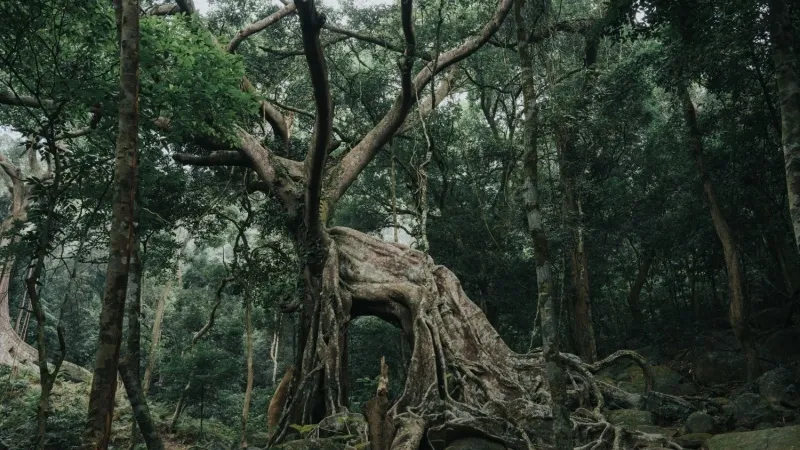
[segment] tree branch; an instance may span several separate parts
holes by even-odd
[[[435,97],[432,98],[429,94],[420,101],[418,106],[419,114],[423,118],[427,117],[430,113],[442,103],[444,99],[454,91],[455,83],[458,79],[460,75],[458,66],[454,66],[439,84],[435,92]],[[418,125],[420,119],[416,116],[412,116],[411,118],[407,119],[403,125],[394,135],[397,135],[406,133]]]
[[[163,4],[161,5],[157,5],[150,8],[144,13],[152,16],[166,16],[178,14],[182,10],[178,4]]]
[[[19,106],[35,108],[48,108],[53,107],[53,102],[49,100],[40,100],[34,97],[24,96],[18,96],[11,92],[2,91],[4,92],[0,92],[0,104],[5,104],[15,106]]]
[[[324,23],[325,16],[317,13],[314,0],[300,2],[297,7],[301,28],[303,45],[310,74],[314,96],[316,112],[313,139],[311,149],[305,160],[307,189],[305,196],[305,221],[308,232],[317,236],[321,236],[321,227],[327,222],[327,217],[320,217],[320,206],[324,168],[332,133],[333,112],[326,64],[319,37],[321,27]]]
[[[331,203],[335,203],[346,191],[365,167],[403,124],[416,97],[420,93],[435,74],[446,69],[474,53],[486,43],[500,27],[510,10],[513,0],[499,0],[497,11],[478,33],[457,47],[439,55],[436,61],[428,63],[416,76],[413,81],[413,92],[407,88],[405,80],[402,83],[404,88],[390,109],[377,125],[351,150],[331,172],[326,182],[326,193]],[[405,69],[401,65],[401,74]]]
[[[230,42],[227,47],[227,51],[233,54],[241,43],[250,36],[264,30],[285,17],[293,13],[296,9],[295,3],[290,3],[267,17],[251,24],[239,31]]]

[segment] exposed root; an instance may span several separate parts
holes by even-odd
[[[467,297],[455,275],[444,267],[435,265],[429,256],[406,246],[382,241],[350,229],[335,228],[328,230],[330,239],[319,294],[303,356],[303,366],[296,379],[303,381],[290,402],[304,405],[302,414],[294,414],[308,422],[312,396],[325,399],[325,414],[330,415],[345,411],[345,389],[341,363],[346,329],[351,318],[362,315],[374,315],[400,327],[410,341],[412,352],[404,391],[386,414],[397,427],[391,449],[418,449],[422,442],[444,444],[465,436],[477,436],[498,441],[513,449],[553,449],[553,406],[545,376],[545,364],[540,351],[520,355],[510,350],[489,323],[481,310]],[[621,351],[595,364],[587,365],[574,355],[560,354],[560,363],[565,366],[575,394],[586,397],[586,407],[579,407],[572,415],[576,449],[587,450],[634,448],[644,443],[681,448],[664,437],[634,432],[613,426],[600,414],[605,404],[604,390],[593,374],[622,357],[632,359],[643,368],[648,387],[652,387],[652,377],[644,358],[633,352]],[[278,441],[284,437],[289,421],[282,418]],[[321,374],[314,373],[321,366]]]

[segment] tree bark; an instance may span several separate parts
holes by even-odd
[[[245,332],[246,364],[247,372],[246,389],[244,395],[244,401],[242,415],[242,429],[241,448],[247,448],[247,433],[249,413],[253,386],[254,371],[253,362],[253,347],[252,316],[252,301],[248,287],[245,300]]]
[[[10,291],[12,272],[17,259],[10,255],[0,270],[0,363],[15,367],[18,363],[38,371],[36,364],[37,350],[25,342],[23,333],[18,334],[11,324],[10,315]],[[7,217],[0,225],[0,249],[6,249],[18,242],[18,237],[12,233],[14,228],[27,221],[27,217],[30,189],[24,184],[24,177],[20,169],[9,161],[4,155],[0,155],[0,167],[8,177],[8,186],[11,197],[11,203]]]
[[[165,310],[166,302],[172,292],[172,281],[170,278],[165,286],[161,296],[158,297],[153,325],[152,332],[150,349],[148,353],[148,361],[145,369],[143,385],[142,386],[143,392],[146,396],[149,390],[152,380],[152,375],[155,368],[156,360],[161,334],[161,329]]]
[[[572,283],[575,291],[573,305],[574,321],[572,325],[573,339],[577,347],[577,352],[586,362],[594,362],[597,358],[595,334],[592,320],[588,262],[588,257],[585,247],[585,235],[582,223],[582,209],[577,187],[578,177],[576,173],[577,157],[572,139],[569,135],[562,130],[558,130],[556,134],[556,145],[558,150],[562,181],[564,213],[567,226],[571,232],[572,240],[570,247],[570,263],[572,275]]]
[[[137,233],[131,252],[130,275],[128,287],[128,303],[127,308],[128,332],[125,352],[120,361],[119,370],[133,413],[135,421],[135,426],[132,430],[132,440],[135,441],[135,431],[137,427],[144,440],[148,450],[163,450],[164,446],[150,412],[140,377],[141,348],[141,328],[139,319],[141,312],[141,299],[144,265],[138,235]]]
[[[753,380],[759,375],[759,362],[752,334],[748,324],[749,314],[749,303],[744,291],[743,280],[743,272],[738,251],[732,231],[722,210],[714,186],[706,169],[703,152],[702,136],[697,123],[696,111],[689,92],[687,84],[683,83],[680,87],[679,95],[683,109],[684,120],[688,130],[690,149],[698,172],[700,176],[705,197],[708,203],[713,224],[717,235],[722,245],[728,276],[730,299],[729,319],[735,335],[741,346],[747,362],[747,376],[749,380]]]
[[[537,95],[533,75],[533,60],[527,38],[529,31],[526,27],[523,15],[525,0],[516,0],[514,7],[514,19],[516,28],[518,52],[520,59],[524,122],[523,130],[525,153],[523,165],[524,175],[524,199],[528,228],[533,242],[536,267],[538,298],[538,310],[541,324],[543,347],[543,354],[546,366],[546,377],[552,402],[554,448],[560,450],[572,450],[572,429],[566,405],[566,375],[559,362],[560,342],[553,300],[553,286],[548,238],[544,229],[543,219],[539,202],[538,179],[538,108],[536,104]]]
[[[132,243],[134,198],[136,175],[136,157],[138,141],[138,93],[139,37],[139,0],[115,0],[120,47],[120,90],[119,119],[114,172],[114,190],[110,231],[109,257],[99,323],[100,330],[89,402],[85,449],[104,450],[108,447],[114,410],[123,320],[129,271],[129,261]]]
[[[798,252],[800,252],[800,64],[798,60],[797,51],[793,27],[789,11],[789,6],[785,0],[770,0],[770,16],[771,14],[773,49],[772,54],[775,65],[781,116],[781,133],[785,164],[789,206],[793,229]]]
[[[640,304],[640,296],[642,288],[647,280],[649,270],[654,259],[654,253],[650,250],[648,250],[639,266],[636,278],[627,296],[627,300],[634,323],[637,328],[645,325]]]

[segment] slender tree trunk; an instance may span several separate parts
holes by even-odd
[[[747,375],[749,380],[754,380],[759,374],[759,363],[753,337],[748,324],[749,314],[749,305],[744,291],[742,266],[732,231],[722,210],[713,185],[706,169],[703,152],[702,136],[697,124],[696,111],[686,84],[680,86],[680,97],[683,108],[684,119],[689,132],[689,141],[697,169],[702,181],[703,190],[710,209],[713,224],[718,237],[722,245],[728,276],[728,281],[730,293],[730,302],[729,319],[734,332],[743,350],[747,363]]]
[[[647,250],[639,266],[636,278],[627,296],[627,300],[634,323],[638,327],[644,327],[644,320],[640,303],[640,297],[641,291],[647,279],[650,268],[654,259],[654,254],[651,250]]]
[[[527,37],[529,33],[525,26],[523,15],[525,0],[517,0],[514,5],[514,18],[516,27],[518,51],[520,59],[522,89],[524,105],[524,122],[523,129],[525,153],[523,168],[524,172],[524,198],[528,227],[533,242],[536,265],[538,300],[538,309],[541,322],[543,347],[546,369],[546,377],[552,399],[553,431],[555,450],[572,450],[571,424],[566,406],[566,373],[560,362],[560,352],[559,336],[553,302],[553,284],[548,240],[544,228],[539,199],[538,182],[538,157],[537,153],[538,133],[538,110],[536,104],[537,95],[533,75],[533,59]]]
[[[55,178],[52,186],[47,191],[47,211],[46,216],[38,231],[38,239],[34,259],[31,265],[26,282],[27,291],[37,324],[37,339],[38,360],[40,379],[40,395],[37,407],[37,430],[35,440],[35,449],[40,450],[44,448],[45,440],[45,429],[48,415],[50,396],[56,377],[65,357],[65,343],[63,329],[60,321],[57,325],[57,329],[60,351],[52,372],[48,369],[46,338],[46,316],[37,289],[51,240],[50,230],[53,225],[57,197],[60,187],[61,172],[60,167],[60,158],[56,151],[55,146],[51,146],[56,164]]]
[[[128,304],[127,308],[128,326],[128,333],[125,353],[119,364],[119,370],[133,413],[136,425],[132,430],[132,441],[135,442],[135,431],[137,427],[144,440],[148,450],[162,450],[164,447],[149,409],[145,394],[140,380],[141,344],[141,328],[139,319],[141,312],[141,299],[144,265],[138,236],[137,234],[131,251],[130,278],[128,288]]]
[[[253,342],[252,319],[252,300],[248,289],[245,300],[245,332],[246,359],[247,375],[246,388],[244,396],[244,402],[242,414],[242,429],[241,448],[247,448],[247,430],[249,414],[253,385],[254,374],[253,357]]]
[[[144,379],[142,387],[144,395],[147,395],[152,381],[152,376],[155,366],[161,334],[161,330],[166,303],[172,292],[172,281],[170,278],[165,286],[163,291],[157,302],[152,332],[150,349],[148,353],[148,361],[145,370]]]
[[[136,175],[136,158],[138,139],[138,76],[139,54],[139,0],[115,0],[120,46],[120,81],[119,125],[114,172],[114,189],[110,235],[109,257],[99,325],[100,329],[89,403],[85,449],[105,450],[109,443],[117,383],[117,377],[129,268],[129,261],[132,243],[134,198]]]
[[[775,65],[781,116],[781,135],[784,154],[789,206],[793,229],[798,252],[800,252],[800,64],[798,60],[797,51],[793,27],[789,11],[789,6],[785,0],[770,0],[773,48],[773,58]]]
[[[215,302],[212,306],[207,323],[194,335],[190,344],[189,352],[193,351],[196,344],[213,326],[215,322],[216,312],[221,303],[223,290],[228,283],[234,280],[234,277],[229,276],[221,280],[217,288],[215,295]],[[189,379],[180,396],[169,424],[168,431],[174,431],[184,408],[187,395],[191,388],[194,371],[190,371]]]

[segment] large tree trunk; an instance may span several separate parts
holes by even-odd
[[[537,96],[533,75],[533,60],[527,38],[529,31],[525,26],[523,15],[525,0],[516,0],[514,8],[514,15],[521,69],[521,80],[524,105],[524,119],[523,128],[525,151],[523,166],[524,176],[524,199],[528,228],[532,238],[536,263],[538,302],[538,310],[541,324],[543,347],[543,354],[546,366],[546,379],[551,400],[552,429],[554,448],[561,450],[568,450],[572,448],[571,426],[566,405],[566,377],[565,372],[559,361],[560,342],[553,298],[553,284],[548,240],[544,227],[539,199],[538,182],[538,108],[536,104]]]
[[[139,319],[141,312],[141,299],[144,267],[139,240],[137,235],[131,252],[130,275],[128,290],[128,303],[127,308],[128,332],[125,353],[119,364],[119,370],[133,413],[136,426],[132,431],[132,442],[136,439],[135,428],[139,430],[144,440],[148,450],[162,450],[164,447],[157,429],[151,415],[141,382],[140,373],[141,351],[141,328]]]
[[[800,64],[798,60],[795,36],[787,2],[783,0],[770,0],[773,47],[773,58],[775,65],[781,115],[781,129],[782,143],[784,154],[789,206],[797,248],[800,253]]]
[[[14,366],[21,365],[38,372],[36,364],[37,356],[37,350],[25,342],[21,335],[17,333],[11,324],[10,315],[10,293],[11,279],[16,259],[11,255],[0,268],[0,364]],[[29,190],[24,181],[24,177],[20,170],[2,155],[0,155],[0,166],[9,178],[8,185],[12,200],[7,218],[0,224],[0,249],[7,249],[18,241],[17,236],[12,234],[14,227],[27,221],[27,209],[29,201]]]
[[[747,362],[747,373],[748,379],[753,380],[759,375],[759,362],[752,334],[748,324],[749,314],[749,305],[744,290],[743,271],[733,233],[723,212],[705,165],[703,150],[702,137],[697,124],[696,111],[686,84],[682,84],[679,93],[683,109],[684,118],[689,134],[690,149],[694,158],[696,167],[701,178],[704,193],[708,203],[713,224],[717,235],[722,245],[728,276],[728,281],[730,293],[730,302],[729,319],[735,335],[741,346]]]
[[[99,323],[100,329],[89,403],[85,449],[103,450],[108,447],[114,410],[118,367],[129,270],[129,261],[132,243],[134,198],[136,174],[136,156],[138,140],[138,76],[139,54],[139,0],[115,0],[120,46],[120,80],[119,128],[117,140],[114,173],[114,190],[110,231],[110,248],[102,306]]]
[[[460,436],[478,434],[504,443],[510,448],[554,449],[552,399],[546,381],[549,371],[540,351],[520,355],[511,351],[489,324],[481,310],[466,296],[454,274],[444,267],[435,265],[429,256],[404,245],[386,242],[348,228],[333,228],[326,231],[329,240],[323,273],[321,295],[325,301],[317,305],[317,330],[311,330],[303,352],[304,368],[296,378],[272,443],[282,441],[289,430],[288,424],[311,423],[303,408],[309,397],[325,398],[325,415],[346,410],[338,395],[343,386],[330,386],[331,382],[344,383],[346,379],[327,376],[325,372],[337,374],[342,354],[330,352],[330,343],[346,330],[347,323],[354,317],[365,315],[377,316],[401,328],[412,346],[412,352],[405,389],[386,415],[398,425],[391,449],[418,449],[422,439],[451,441]],[[624,448],[634,448],[634,443],[648,438],[640,434],[605,427],[598,408],[589,416],[575,416],[576,441],[585,442],[601,438],[611,443],[618,432]],[[578,389],[563,404],[577,403],[577,397],[595,392],[594,402],[598,401],[588,366],[562,353],[557,357],[569,367]]]

